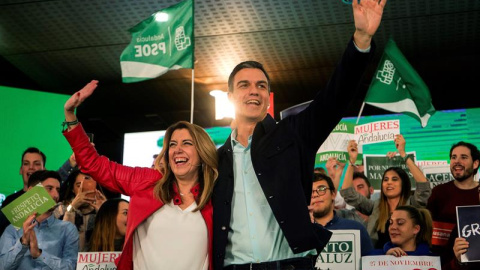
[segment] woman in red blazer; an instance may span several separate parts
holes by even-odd
[[[124,166],[111,161],[107,158],[99,155],[90,143],[86,134],[74,113],[75,109],[88,97],[92,94],[97,86],[98,81],[92,81],[73,95],[65,104],[65,124],[68,128],[63,132],[73,150],[78,164],[83,172],[91,175],[102,185],[113,191],[130,196],[130,208],[128,214],[127,229],[123,251],[116,262],[119,270],[126,269],[212,269],[212,207],[210,199],[214,183],[218,176],[216,147],[206,132],[199,126],[182,121],[174,124],[167,129],[164,140],[164,148],[158,157],[164,157],[164,175],[160,166],[162,158],[157,158],[154,169]]]

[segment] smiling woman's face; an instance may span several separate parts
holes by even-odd
[[[198,152],[194,144],[194,140],[187,129],[176,129],[172,134],[169,144],[169,164],[172,171],[176,178],[180,180],[196,180],[198,177],[198,172],[201,166],[200,159]]]

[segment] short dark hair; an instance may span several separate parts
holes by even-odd
[[[371,184],[369,180],[363,173],[359,172],[354,172],[352,180],[353,179],[360,178],[364,180],[366,183],[369,189],[371,186]]]
[[[44,168],[46,165],[46,155],[37,148],[35,147],[28,147],[23,153],[21,159],[21,164],[23,164],[23,160],[25,155],[28,153],[36,153],[38,154],[42,157],[43,161]]]
[[[451,158],[453,150],[458,147],[461,146],[463,146],[469,148],[471,155],[473,161],[480,160],[480,152],[478,148],[474,145],[470,143],[462,141],[459,142],[455,144],[453,144],[450,150],[449,158]],[[474,169],[473,173],[476,174],[477,174],[478,168],[476,169]]]
[[[61,184],[61,178],[58,172],[54,171],[46,170],[40,170],[35,172],[29,177],[28,182],[28,187],[32,187],[38,184],[38,183],[42,183],[44,181],[49,178],[52,178],[57,179]]]
[[[230,74],[228,80],[228,90],[229,92],[233,92],[234,88],[234,78],[237,73],[241,70],[247,68],[252,68],[261,70],[263,72],[267,79],[268,89],[269,94],[270,92],[270,79],[268,74],[261,63],[254,61],[245,61],[240,63],[236,66],[235,67]]]
[[[314,173],[314,175],[312,183],[318,182],[321,181],[326,181],[328,186],[331,191],[332,192],[336,192],[336,190],[332,180],[330,177],[324,174],[320,173]]]

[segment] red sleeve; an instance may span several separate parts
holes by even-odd
[[[84,173],[91,175],[96,181],[110,190],[130,196],[136,191],[151,187],[154,183],[160,179],[162,175],[156,170],[149,168],[131,167],[125,166],[109,160],[107,157],[99,155],[94,147],[90,143],[81,123],[73,129],[63,133],[72,148],[78,165]]]

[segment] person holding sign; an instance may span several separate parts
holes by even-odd
[[[421,170],[416,165],[414,161],[407,155],[405,150],[406,142],[402,135],[396,135],[394,141],[396,147],[400,155],[404,160],[411,173],[416,182],[416,189],[413,196],[410,196],[411,188],[411,183],[408,175],[401,167],[391,167],[386,170],[383,175],[379,200],[373,201],[366,198],[355,191],[352,186],[353,169],[358,153],[357,143],[353,140],[349,141],[347,148],[350,163],[346,171],[343,184],[340,193],[347,203],[353,206],[362,213],[369,216],[367,224],[367,229],[371,238],[375,248],[382,248],[390,239],[388,232],[390,214],[399,206],[410,204],[416,207],[425,207],[431,192],[430,184]],[[393,157],[396,152],[388,152],[387,158]]]
[[[367,231],[365,227],[359,221],[343,218],[346,212],[350,212],[349,210],[343,209],[334,210],[334,203],[337,192],[333,182],[331,178],[323,174],[315,174],[313,180],[311,204],[308,208],[312,213],[314,223],[322,226],[330,231],[341,230],[358,230],[360,233],[361,255],[363,256],[368,254],[373,250],[373,246]]]
[[[78,232],[74,225],[68,222],[56,219],[53,214],[53,208],[37,217],[35,212],[25,220],[21,229],[17,231],[12,225],[9,225],[0,239],[0,269],[4,270],[15,269],[52,269],[56,270],[71,269],[75,269],[78,251]],[[28,184],[28,191],[40,182],[56,203],[59,199],[60,181],[60,175],[54,171],[36,171],[29,177]]]
[[[467,142],[461,141],[451,146],[449,155],[450,161],[450,170],[454,180],[437,186],[433,188],[431,196],[428,201],[427,207],[430,211],[434,220],[433,251],[441,256],[443,264],[448,263],[453,256],[452,251],[453,243],[449,243],[449,238],[456,239],[449,234],[456,234],[454,228],[457,221],[456,206],[479,205],[479,183],[475,180],[480,164],[480,152],[477,146]]]
[[[165,133],[163,149],[159,156],[165,156],[165,175],[161,173],[159,166],[160,159],[155,160],[155,169],[124,166],[111,161],[106,157],[99,155],[90,143],[82,126],[78,121],[74,111],[83,101],[91,95],[97,86],[98,81],[93,80],[82,89],[71,96],[64,106],[66,129],[64,133],[73,150],[78,164],[84,173],[89,174],[103,186],[111,190],[131,197],[125,242],[122,254],[116,261],[118,270],[129,269],[212,269],[212,207],[210,199],[215,181],[218,175],[217,167],[218,161],[215,145],[207,133],[200,126],[181,121],[170,126]]]
[[[432,234],[432,219],[429,211],[425,208],[419,209],[409,205],[403,205],[405,206],[400,206],[393,212],[389,222],[389,233],[391,241],[387,242],[382,249],[373,250],[370,255],[392,255],[398,257],[410,255],[421,256],[432,256],[434,255],[430,250]]]

